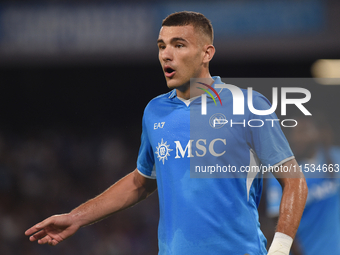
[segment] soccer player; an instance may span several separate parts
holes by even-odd
[[[305,172],[306,180],[309,191],[305,209],[292,248],[292,255],[312,255],[325,254],[340,255],[340,184],[339,179],[340,171],[339,167],[340,163],[340,148],[336,146],[332,145],[333,138],[332,137],[333,132],[328,123],[324,118],[319,118],[301,117],[297,119],[299,124],[296,128],[292,129],[289,135],[293,150],[302,168]],[[267,191],[267,208],[268,216],[275,218],[279,216],[279,208],[282,191],[279,184],[275,178],[269,178],[266,183]]]
[[[210,22],[203,14],[185,11],[171,14],[163,21],[157,42],[159,50],[159,60],[164,72],[168,88],[172,90],[151,100],[145,109],[142,124],[143,129],[136,169],[98,196],[74,209],[70,213],[49,217],[26,231],[32,241],[36,241],[40,244],[56,245],[72,235],[81,227],[91,224],[137,203],[158,189],[160,212],[158,235],[160,255],[219,254],[261,255],[266,253],[266,240],[259,227],[257,210],[262,190],[262,179],[245,173],[237,173],[237,178],[190,178],[190,169],[196,161],[207,165],[233,166],[239,169],[243,166],[250,166],[260,163],[273,166],[298,166],[278,123],[260,128],[238,125],[216,129],[210,126],[207,116],[200,116],[207,121],[202,122],[190,117],[201,109],[201,95],[206,92],[201,88],[190,86],[190,78],[203,78],[206,84],[212,88],[222,83],[219,77],[210,77],[209,64],[215,53],[213,42],[213,30]],[[307,195],[307,188],[303,174],[297,173],[286,173],[278,176],[283,189],[283,195],[277,229],[268,255],[287,254],[298,227]],[[264,119],[269,116],[253,116],[247,108],[243,116],[234,116],[232,112],[232,95],[228,89],[221,89],[218,94],[224,104],[222,108],[213,107],[215,98],[207,99],[208,110],[219,111],[228,119],[233,118],[237,122],[255,117]],[[254,93],[254,108],[259,109],[268,109],[271,105],[261,94]],[[268,117],[276,118],[275,114]]]

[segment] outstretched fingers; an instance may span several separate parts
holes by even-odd
[[[48,244],[52,246],[54,246],[61,242],[62,240],[62,238],[58,237],[58,236],[54,238],[52,236],[48,235],[46,235],[46,236],[38,240],[38,244]]]
[[[38,241],[39,244],[45,244],[47,243],[54,246],[61,242],[65,239],[72,235],[77,231],[79,227],[66,215],[54,215],[35,225],[26,231],[25,235],[29,236],[29,240],[33,242],[34,241]]]
[[[47,234],[45,230],[40,230],[40,231],[34,234],[29,237],[29,240],[33,242],[34,241],[44,238]]]
[[[31,229],[26,230],[25,235],[29,236],[43,229],[47,226],[51,224],[51,220],[52,219],[48,218],[43,221],[37,224],[30,228]]]
[[[44,244],[52,242],[52,238],[48,235],[46,235],[46,236],[38,240],[39,245],[40,244]]]

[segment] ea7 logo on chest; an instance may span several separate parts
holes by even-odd
[[[163,128],[165,124],[165,122],[157,122],[159,123],[154,123],[154,131],[156,129]]]

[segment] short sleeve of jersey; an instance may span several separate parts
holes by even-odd
[[[262,165],[267,167],[271,166],[280,165],[294,157],[290,147],[286,138],[281,129],[280,122],[275,113],[267,115],[256,115],[250,112],[250,117],[248,121],[248,125],[247,140],[249,144],[250,142],[250,147],[254,150]],[[264,96],[257,92],[253,92],[253,105],[256,110],[267,110],[271,108],[271,104]]]
[[[141,143],[138,156],[137,163],[137,168],[138,170],[143,176],[154,179],[156,176],[156,174],[154,170],[154,163],[153,150],[149,140],[148,132],[147,128],[145,124],[145,110],[142,122],[142,128]]]

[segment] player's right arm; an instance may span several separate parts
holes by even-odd
[[[81,227],[86,226],[101,220],[115,213],[131,206],[148,197],[157,187],[156,180],[147,178],[141,175],[137,169],[114,184],[105,191],[96,197],[88,201],[66,214],[52,216],[37,224],[26,231],[25,235],[30,236],[30,241],[38,241],[39,244],[46,244],[55,245],[71,236]]]

